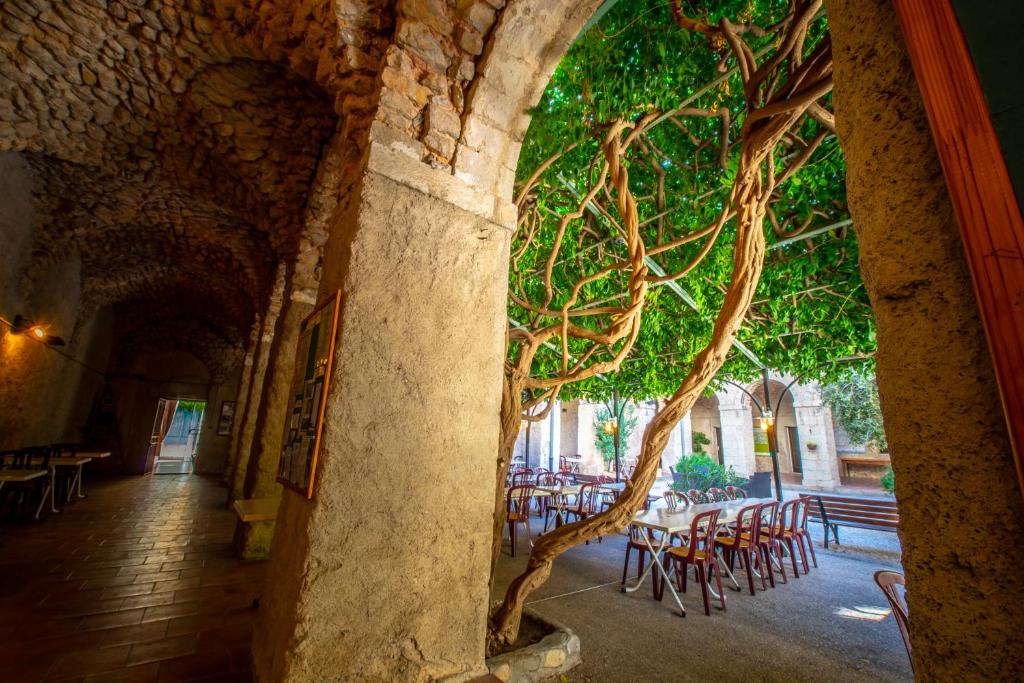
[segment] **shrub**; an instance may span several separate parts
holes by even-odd
[[[893,494],[894,492],[894,473],[891,466],[887,466],[885,471],[881,478],[880,482],[883,489],[888,493]]]
[[[678,491],[693,489],[704,491],[712,487],[724,488],[726,486],[744,486],[749,480],[737,475],[732,467],[725,467],[705,453],[696,453],[691,455],[682,457],[675,466],[675,471],[673,488]]]
[[[702,432],[696,431],[692,433],[692,449],[694,453],[706,453],[704,446],[711,444],[711,440]]]

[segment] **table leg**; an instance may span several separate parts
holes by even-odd
[[[681,616],[686,617],[686,611],[671,581],[669,574],[667,573],[659,560],[669,538],[669,534],[663,533],[657,550],[651,545],[649,533],[640,534],[652,555],[652,559],[635,584],[628,586],[622,586],[622,592],[630,593],[634,592],[640,588],[653,568],[656,571],[660,573],[681,612]]]
[[[51,513],[58,513],[60,510],[56,506],[55,502],[56,498],[56,466],[51,466],[50,498],[51,500]]]
[[[84,463],[79,465],[78,466],[77,498],[84,499],[88,497],[88,494],[82,494],[82,480],[84,476]]]

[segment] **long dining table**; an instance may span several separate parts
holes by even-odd
[[[660,533],[657,548],[651,541],[651,533],[644,533],[640,535],[652,556],[652,560],[634,584],[622,586],[622,591],[628,593],[636,592],[643,584],[651,571],[657,571],[665,582],[676,603],[682,616],[686,617],[686,610],[670,579],[669,575],[659,560],[662,553],[671,545],[671,535],[690,531],[694,519],[702,513],[714,510],[720,510],[717,524],[720,528],[736,521],[739,513],[743,508],[754,505],[775,502],[775,498],[747,498],[720,502],[690,505],[673,510],[666,508],[653,508],[645,512],[638,513],[633,517],[632,525],[651,531]],[[719,555],[717,560],[738,591],[739,586],[731,572]],[[708,533],[716,534],[718,530],[708,530]]]

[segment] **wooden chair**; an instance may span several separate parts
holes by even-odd
[[[529,517],[529,503],[535,488],[534,484],[526,484],[516,485],[509,489],[506,495],[506,514],[511,546],[511,556],[515,558],[517,542],[517,528],[520,523],[525,524],[528,539],[530,534]]]
[[[666,491],[663,495],[664,501],[665,499],[667,509],[672,510],[679,509],[681,500],[684,507],[689,504],[689,500],[674,491]]]
[[[23,482],[7,482],[0,491],[1,499],[9,502],[12,518],[19,521],[26,521],[34,504],[35,506],[34,519],[39,519],[51,489],[55,484],[52,477],[49,463],[52,453],[50,447],[32,447],[16,450],[3,451],[0,455],[0,468],[13,469],[43,470],[45,475]]]
[[[903,639],[913,672],[913,660],[908,628],[908,609],[896,586],[905,586],[904,575],[895,571],[880,570],[875,572],[874,579],[885,595],[889,603]]]
[[[809,573],[806,560],[807,555],[803,550],[805,541],[806,543],[807,551],[810,555],[814,568],[818,567],[813,546],[813,541],[807,526],[809,509],[812,504],[812,499],[808,496],[801,496],[801,521],[797,528],[797,537],[800,544],[802,557],[804,561],[805,573]]]
[[[682,546],[674,546],[666,550],[663,557],[663,564],[667,573],[673,564],[678,590],[685,592],[687,571],[690,565],[695,566],[697,573],[697,579],[701,585],[705,614],[710,616],[710,575],[714,575],[722,610],[726,610],[721,580],[721,572],[715,552],[716,535],[720,510],[710,510],[694,516],[688,538],[689,542]],[[656,599],[661,600],[664,590],[663,582],[658,584]]]
[[[797,562],[797,550],[799,550],[805,574],[809,572],[807,559],[803,546],[798,537],[799,519],[801,502],[799,498],[782,503],[779,509],[779,514],[775,530],[775,534],[779,547],[785,546],[790,555],[795,579],[799,577]],[[783,561],[780,556],[779,561]]]
[[[538,487],[561,486],[556,475],[547,470],[538,470],[535,476],[535,485]],[[535,496],[539,516],[544,518],[546,506],[551,502],[554,496]]]
[[[724,552],[732,570],[738,555],[747,575],[750,594],[755,595],[754,581],[755,565],[762,584],[762,590],[767,590],[767,586],[764,567],[758,545],[761,524],[760,505],[755,504],[745,507],[740,510],[737,516],[733,535],[719,534],[716,538],[717,545]]]
[[[559,471],[563,473],[567,473],[571,472],[571,467],[565,455],[559,455]]]

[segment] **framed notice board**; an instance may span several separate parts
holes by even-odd
[[[302,322],[289,398],[289,404],[278,470],[278,481],[286,487],[298,491],[311,499],[318,455],[320,449],[327,394],[329,387],[340,310],[341,294],[339,290],[320,306]]]

